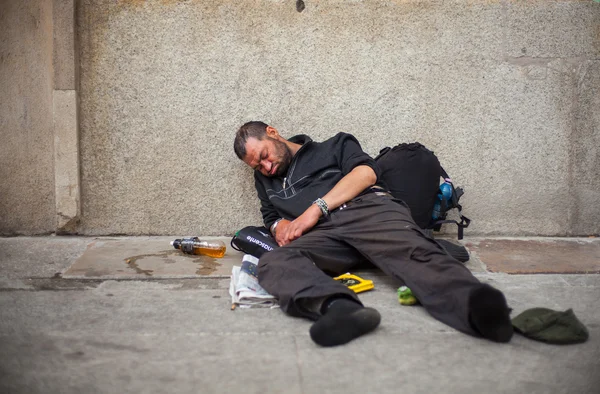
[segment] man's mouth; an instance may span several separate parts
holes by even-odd
[[[270,175],[275,175],[276,171],[278,167],[277,165],[274,165],[272,169],[271,170]]]

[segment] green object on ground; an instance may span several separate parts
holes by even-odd
[[[413,294],[411,290],[411,289],[406,286],[401,286],[397,291],[398,296],[398,300],[401,305],[414,305],[418,303],[417,299]]]
[[[562,312],[544,308],[532,308],[521,313],[512,320],[513,325],[516,331],[532,339],[554,344],[569,344],[585,342],[589,336],[588,330],[577,318],[571,309]]]

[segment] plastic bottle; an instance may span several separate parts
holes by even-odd
[[[446,202],[448,203],[451,201],[452,195],[452,189],[451,180],[446,178],[445,182],[440,185],[440,190]]]
[[[445,182],[440,185],[436,198],[433,209],[432,216],[433,220],[437,220],[441,215],[442,204],[442,200],[446,201],[445,202],[445,206],[448,207],[451,201],[452,195],[452,187],[450,179],[445,179]]]
[[[441,194],[438,193],[436,197],[432,214],[432,218],[433,220],[437,220],[440,217],[441,213],[441,204],[440,202],[441,198]]]
[[[190,238],[176,239],[170,243],[175,249],[179,249],[186,254],[203,255],[211,257],[219,258],[223,257],[226,251],[226,245],[221,241],[205,241],[201,240],[197,237]]]

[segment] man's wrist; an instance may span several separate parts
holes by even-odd
[[[283,220],[283,218],[279,218],[271,225],[270,230],[271,233],[274,237],[276,234],[276,229],[279,223],[279,222]]]
[[[315,205],[319,208],[321,212],[323,217],[328,217],[330,212],[329,211],[328,205],[326,201],[325,200],[321,198],[317,198],[313,203]]]

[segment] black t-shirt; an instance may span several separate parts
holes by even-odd
[[[366,165],[372,168],[376,173],[378,180],[376,185],[383,186],[379,181],[380,171],[374,159],[364,152],[355,137],[346,133],[338,133],[337,135],[321,143],[315,142],[305,135],[294,136],[288,140],[302,145],[293,158],[285,177],[267,177],[255,170],[255,184],[261,204],[261,211],[265,225],[268,229],[279,218],[293,220],[302,214],[316,199],[324,196],[346,175],[359,165]]]

